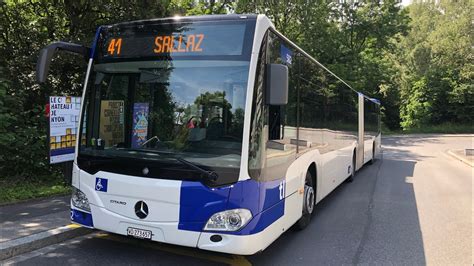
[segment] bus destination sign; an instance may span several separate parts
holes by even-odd
[[[191,34],[189,35],[181,35],[173,36],[175,35],[158,36],[154,38],[154,45],[152,46],[154,54],[177,53],[189,53],[193,52],[198,53],[203,52],[202,46],[205,35],[203,34]],[[108,41],[107,48],[107,54],[110,56],[120,56],[122,51],[123,38],[112,38]],[[127,44],[135,41],[132,40],[126,40]]]
[[[116,31],[107,32],[102,36],[104,37],[101,56],[102,59],[124,58],[132,58],[166,56],[178,57],[181,56],[239,56],[243,54],[244,41],[246,25],[242,24],[224,25],[194,25],[184,27],[178,27],[171,29],[167,29],[160,33],[160,30],[155,28],[138,32],[128,31]]]

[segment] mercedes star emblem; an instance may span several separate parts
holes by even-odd
[[[135,208],[135,214],[141,219],[143,219],[147,217],[148,213],[149,212],[148,207],[146,203],[142,201],[138,201],[135,205],[134,210]]]
[[[145,169],[144,167],[142,171],[143,175],[148,175],[149,171],[149,170],[146,166]]]

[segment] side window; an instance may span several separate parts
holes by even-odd
[[[331,74],[308,58],[302,58],[300,65],[300,99],[299,110],[300,114],[299,135],[299,143],[307,144],[303,146],[299,146],[299,152],[304,152],[314,149],[318,149],[320,153],[325,153],[339,149],[350,145],[357,140],[358,121],[357,104],[357,93],[353,91]]]
[[[306,143],[306,145],[299,145],[299,152],[305,152],[311,149],[317,148],[321,150],[326,146],[323,142],[323,135],[325,107],[324,88],[327,81],[324,70],[311,61],[310,59],[303,57],[299,64],[300,98],[299,110],[300,114],[299,135],[299,139],[301,143]]]
[[[300,57],[298,53],[288,44],[283,41],[277,36],[271,32],[269,34],[268,48],[269,46],[268,62],[272,64],[283,64],[287,66],[289,70],[289,77],[288,104],[284,106],[268,106],[269,115],[268,118],[268,132],[269,140],[286,140],[291,146],[296,142],[297,134],[297,88],[298,84],[297,75],[298,61]],[[293,144],[290,142],[293,138]]]
[[[331,114],[326,122],[327,126],[330,130],[329,139],[335,144],[329,146],[331,150],[335,150],[352,145],[358,138],[358,94],[342,82],[331,75],[331,84],[330,84],[333,95],[330,102],[329,109],[330,114]]]
[[[298,85],[297,74],[298,61],[299,56],[296,50],[273,33],[269,31],[268,46],[268,62],[272,64],[283,64],[287,66],[289,71],[288,98],[288,105],[280,106],[265,105],[267,115],[267,119],[265,124],[267,140],[266,143],[266,150],[265,171],[263,176],[263,180],[271,180],[280,179],[285,176],[285,171],[296,158],[298,138],[297,137],[297,103],[298,99],[297,90]]]
[[[269,31],[263,41],[258,60],[252,103],[252,115],[250,127],[249,152],[249,158],[248,165],[250,177],[257,180],[270,180],[279,179],[284,176],[282,170],[295,160],[296,156],[297,130],[297,89],[296,70],[297,64],[295,64],[296,52],[287,44],[286,44],[273,33]],[[287,106],[272,106],[265,104],[266,76],[265,70],[268,63],[279,64],[285,64],[289,69],[289,99]]]
[[[364,131],[366,136],[374,137],[378,135],[379,133],[379,105],[375,103],[368,99],[364,98]]]
[[[267,52],[267,36],[265,36],[261,45],[257,66],[254,89],[252,100],[252,107],[250,127],[248,168],[249,174],[251,178],[256,179],[260,178],[264,162],[263,157],[265,141],[264,133],[264,121],[265,117],[264,113],[265,111],[264,98],[265,72]]]

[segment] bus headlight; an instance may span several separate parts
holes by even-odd
[[[83,192],[76,188],[73,188],[73,192],[72,194],[71,201],[73,206],[84,211],[90,212],[90,206],[88,200],[86,196]]]
[[[210,217],[205,226],[203,230],[216,231],[235,231],[240,229],[243,227],[251,220],[252,216],[251,212],[247,209],[232,209],[234,210],[229,210],[216,213]]]

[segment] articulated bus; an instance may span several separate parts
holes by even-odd
[[[83,55],[88,61],[72,178],[71,220],[83,226],[144,239],[220,252],[247,255],[262,251],[292,226],[302,229],[309,224],[316,204],[344,181],[351,181],[359,167],[378,158],[381,145],[380,120],[380,102],[354,90],[345,82],[277,31],[265,15],[214,15],[210,16],[179,17],[129,22],[99,27],[91,48],[64,42],[52,43],[41,51],[37,66],[37,80],[44,83],[54,54],[61,50]]]

